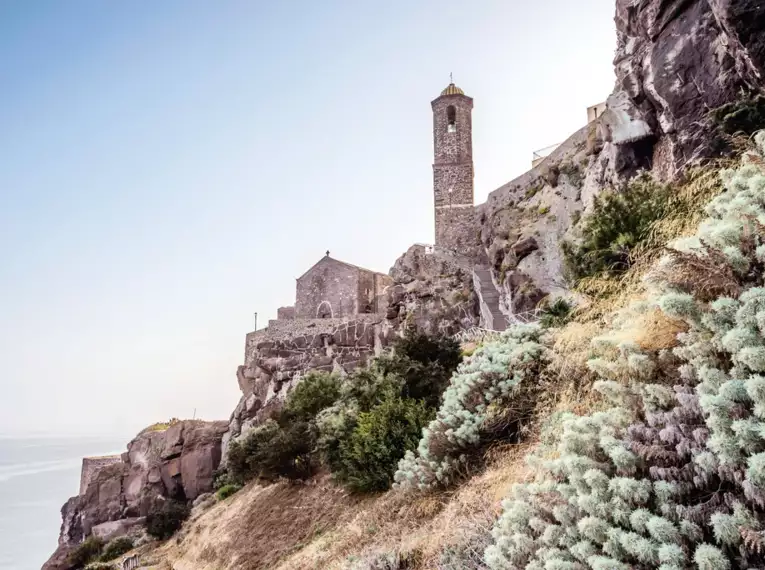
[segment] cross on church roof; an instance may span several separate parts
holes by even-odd
[[[328,249],[326,252],[326,256],[329,256],[330,255],[330,251]]]

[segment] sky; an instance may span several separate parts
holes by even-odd
[[[173,417],[227,420],[240,395],[234,372],[243,359],[245,333],[275,317],[277,307],[294,303],[295,279],[329,250],[335,258],[385,272],[412,243],[433,243],[431,102],[449,82],[449,76],[474,99],[473,130],[476,200],[529,169],[533,151],[562,141],[586,123],[586,107],[605,100],[615,84],[612,61],[616,43],[612,0],[389,0],[380,3],[345,0],[104,2],[100,0],[0,0],[0,434],[132,435],[150,423]]]

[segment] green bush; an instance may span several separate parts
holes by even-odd
[[[711,114],[713,121],[719,125],[723,132],[729,134],[742,133],[750,135],[759,129],[765,128],[765,96],[761,95],[748,98],[726,104],[712,111]]]
[[[415,449],[420,438],[421,431],[433,418],[436,413],[422,402],[391,395],[368,412],[360,413],[355,427],[348,438],[342,441],[340,446],[339,461],[334,474],[352,490],[362,492],[387,490],[391,486],[397,465],[407,450]]]
[[[602,273],[616,274],[629,268],[633,260],[632,253],[639,244],[648,237],[652,224],[663,216],[670,197],[670,188],[657,184],[649,175],[643,174],[632,180],[622,192],[607,190],[595,198],[592,212],[582,220],[582,240],[577,245],[566,241],[562,245],[567,270],[571,278],[578,279]]]
[[[241,486],[234,484],[228,484],[218,489],[216,495],[219,500],[224,500],[238,492],[241,488]]]
[[[306,375],[289,394],[279,419],[279,424],[286,424],[296,421],[310,421],[323,409],[332,405],[340,397],[341,381],[337,376],[326,373],[312,372]]]
[[[179,529],[190,514],[190,509],[188,505],[182,501],[172,500],[165,500],[161,506],[148,514],[146,520],[146,529],[149,534],[154,537],[163,540],[169,538]]]
[[[92,535],[88,537],[71,552],[68,557],[68,563],[77,568],[81,568],[98,558],[101,553],[103,546],[103,542],[95,536]]]
[[[106,544],[101,555],[100,560],[102,562],[108,562],[115,559],[129,551],[133,548],[133,540],[128,537],[119,537]]]
[[[569,302],[562,298],[558,298],[553,303],[543,305],[541,309],[540,318],[540,325],[545,328],[560,327],[566,324],[571,317],[571,312],[572,308]]]
[[[228,470],[224,468],[215,471],[213,475],[213,489],[216,491],[227,485],[236,484]]]
[[[420,414],[437,406],[451,375],[461,360],[459,344],[451,339],[410,333],[394,344],[392,352],[374,359],[369,366],[355,371],[343,378],[327,373],[310,373],[289,393],[282,411],[233,442],[229,446],[227,474],[216,475],[216,485],[219,489],[232,483],[240,485],[254,478],[270,481],[282,477],[297,479],[310,477],[320,463],[324,463],[340,480],[347,480],[354,489],[388,488],[394,465],[406,449],[399,449],[399,455],[394,460],[358,433],[360,414],[368,413],[390,400],[397,400],[405,409],[396,410],[409,422],[415,409]],[[353,449],[362,449],[366,445],[378,455],[369,459],[379,471],[376,482],[362,481],[368,468],[360,458],[351,459]],[[397,445],[405,435],[400,425],[393,423],[387,433],[374,433],[384,442],[386,437]],[[417,434],[422,426],[416,423]]]
[[[441,397],[452,375],[462,360],[459,342],[447,337],[432,337],[418,332],[411,332],[394,343],[392,354],[382,356],[376,359],[376,365],[383,375],[395,375],[405,380],[401,396],[424,401],[430,406],[436,407],[440,402]]]
[[[257,478],[267,480],[274,480],[280,477],[295,479],[305,478],[312,474],[313,465],[311,455],[316,437],[310,424],[302,420],[296,421],[290,425],[283,427],[272,418],[251,430],[244,436],[230,445],[228,453],[229,471],[235,482],[242,483]]]
[[[87,570],[117,570],[116,566],[112,564],[104,563],[95,563],[87,566]]]

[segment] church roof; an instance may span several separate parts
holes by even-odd
[[[297,280],[301,279],[309,273],[316,267],[322,263],[328,261],[332,261],[346,266],[351,268],[368,272],[375,274],[387,276],[386,274],[380,272],[365,268],[346,262],[333,258],[328,255],[325,255],[300,276]]]
[[[458,87],[452,82],[446,88],[441,91],[441,96],[448,95],[465,95],[464,91]]]

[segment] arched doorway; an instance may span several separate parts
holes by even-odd
[[[331,318],[333,317],[332,308],[328,301],[322,301],[318,307],[316,314],[317,318],[324,319]]]

